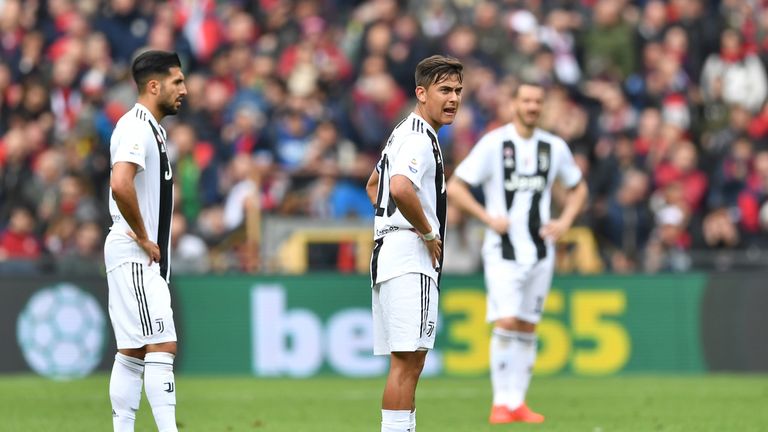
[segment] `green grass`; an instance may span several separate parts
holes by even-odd
[[[417,393],[419,432],[548,431],[578,432],[647,431],[768,431],[768,375],[664,376],[663,375],[601,378],[549,377],[535,378],[529,394],[529,405],[548,416],[544,425],[513,425],[489,426],[486,422],[490,403],[489,384],[486,378],[424,378]],[[383,379],[316,378],[304,380],[258,379],[250,377],[202,377],[183,375],[177,377],[178,400],[177,417],[182,432],[219,432],[236,431],[265,432],[344,432],[379,431],[379,406]],[[108,375],[98,375],[82,380],[67,382],[55,382],[27,375],[0,376],[0,432],[80,432],[111,431],[111,419],[108,395]],[[150,409],[144,398],[139,411],[136,432],[155,431]]]

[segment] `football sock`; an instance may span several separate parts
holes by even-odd
[[[141,397],[142,381],[142,375],[144,371],[144,361],[117,352],[111,373],[109,391],[112,408],[113,424],[113,430],[116,432],[133,432],[137,410],[138,410]]]
[[[537,339],[535,333],[520,332],[494,328],[491,340],[491,378],[493,389],[493,405],[505,405],[514,410],[525,401],[525,397],[529,385],[536,356],[536,343]]]
[[[410,425],[411,417],[411,410],[387,410],[381,409],[382,415],[381,432],[413,432]]]
[[[151,352],[146,354],[145,359],[145,389],[148,401],[151,406],[157,427],[159,432],[177,432],[175,416],[176,394],[173,367],[174,355],[166,352]]]
[[[416,413],[415,408],[414,410],[410,412],[409,421],[410,428],[411,428],[409,432],[415,432],[416,430]]]

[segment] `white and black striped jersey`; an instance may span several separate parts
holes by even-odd
[[[484,254],[501,254],[506,259],[514,260],[520,263],[533,263],[552,253],[553,244],[541,238],[538,229],[550,220],[551,186],[557,177],[568,188],[577,186],[582,177],[581,171],[575,163],[569,147],[562,138],[537,128],[529,139],[522,138],[511,123],[491,131],[482,137],[456,169],[454,175],[472,186],[482,186],[485,199],[485,208],[491,216],[508,215],[510,223],[508,235],[499,235],[490,228],[486,229],[483,250]]]
[[[161,256],[160,265],[153,265],[147,268],[157,270],[168,282],[170,278],[170,252],[171,218],[173,211],[173,183],[172,172],[166,149],[166,132],[153,117],[147,108],[137,102],[133,108],[120,118],[112,134],[110,146],[111,166],[118,162],[130,162],[139,166],[134,182],[140,210],[148,237],[159,245]],[[131,228],[122,216],[110,189],[109,194],[109,208],[113,223],[105,242],[105,261],[107,271],[127,262],[148,264],[149,258],[136,242],[126,234]]]
[[[407,273],[422,273],[439,282],[440,271],[433,268],[430,255],[422,239],[398,209],[389,192],[390,179],[396,175],[402,175],[408,178],[413,184],[426,216],[432,228],[439,231],[441,238],[445,237],[446,191],[442,155],[435,130],[419,115],[412,113],[395,127],[386,144],[376,168],[379,174],[377,201],[375,207],[374,238],[375,242],[371,264],[371,276],[373,285]]]

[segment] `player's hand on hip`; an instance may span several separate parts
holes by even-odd
[[[149,256],[150,260],[148,264],[150,267],[153,262],[160,262],[161,255],[160,250],[158,245],[147,238],[139,239],[135,233],[131,231],[127,231],[127,235],[137,242],[142,249]]]
[[[507,233],[509,228],[509,219],[505,216],[492,216],[489,221],[488,226],[495,232],[502,235]]]
[[[545,225],[539,230],[539,234],[542,238],[551,240],[556,241],[565,234],[570,227],[568,223],[559,219],[553,219]]]
[[[437,237],[432,240],[428,240],[424,239],[426,245],[430,255],[432,262],[433,268],[438,269],[440,262],[439,260],[442,252],[442,243],[441,238]]]

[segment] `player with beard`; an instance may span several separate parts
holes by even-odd
[[[545,417],[530,410],[525,403],[525,396],[529,385],[537,351],[536,324],[540,321],[545,299],[549,291],[554,269],[554,242],[568,230],[586,201],[588,192],[586,184],[567,144],[559,137],[537,128],[545,93],[539,84],[523,83],[516,88],[512,98],[515,113],[512,122],[491,131],[482,137],[456,169],[448,185],[448,201],[487,225],[482,253],[487,294],[487,319],[494,323],[490,347],[493,405],[489,421],[493,424],[518,422],[541,423]],[[551,188],[557,178],[567,189],[565,204],[560,216],[550,220]],[[482,186],[485,204],[481,205],[469,190],[470,186]]]
[[[139,55],[132,63],[132,75],[138,87],[138,99],[133,108],[120,118],[110,139],[111,169],[109,208],[113,223],[104,246],[109,296],[109,312],[118,347],[110,380],[110,392],[114,432],[132,432],[141,396],[142,380],[159,432],[177,432],[175,416],[176,395],[173,368],[177,342],[169,289],[171,219],[173,211],[173,176],[167,152],[167,133],[159,123],[165,116],[176,114],[187,92],[179,58],[174,52],[148,51]]]

